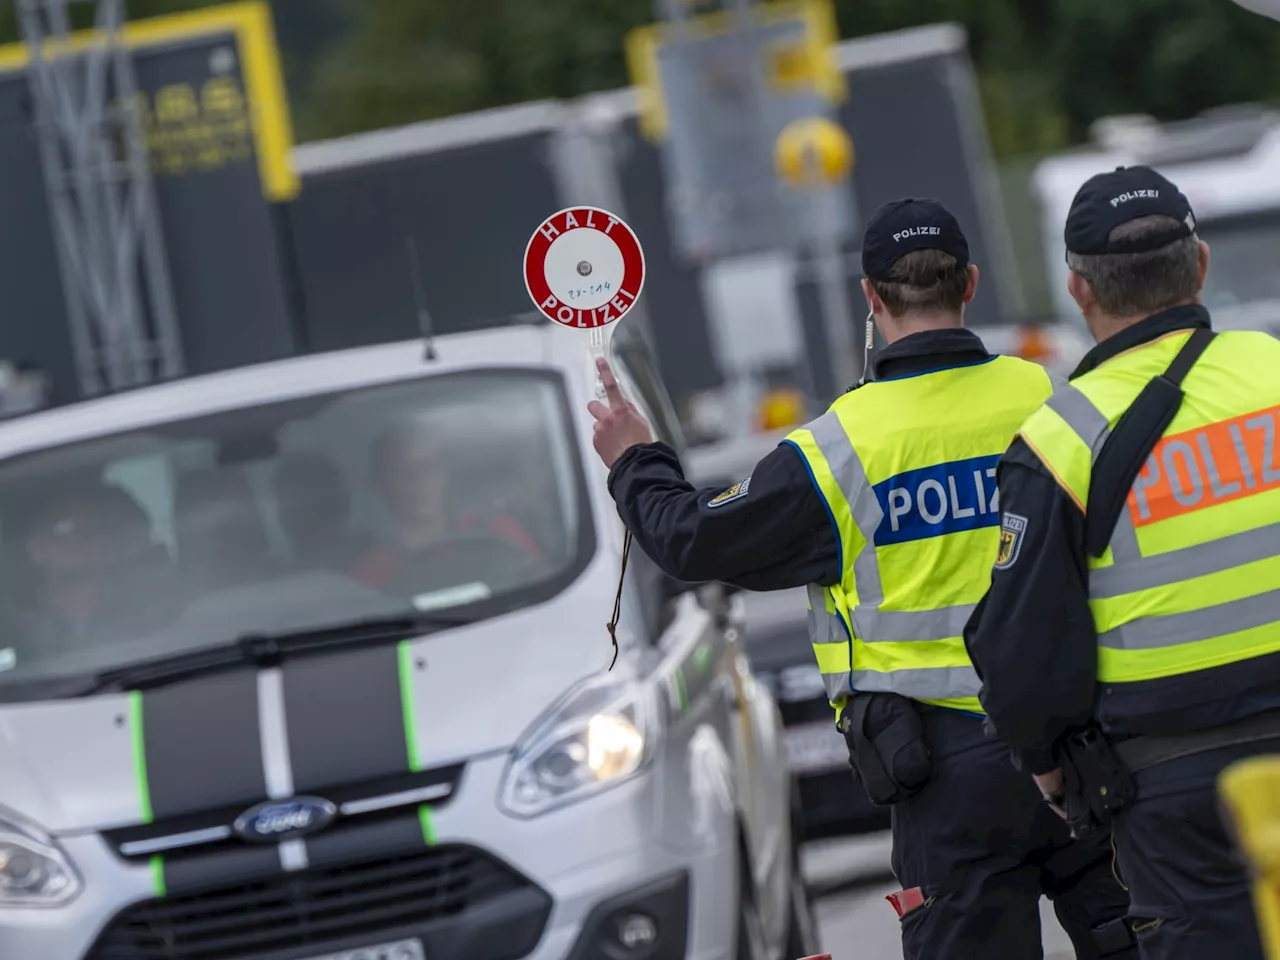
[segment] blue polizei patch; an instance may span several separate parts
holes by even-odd
[[[939,464],[901,473],[881,482],[873,487],[884,516],[873,538],[877,547],[1000,525],[1000,516],[996,478],[996,467],[1000,458],[998,454]]]

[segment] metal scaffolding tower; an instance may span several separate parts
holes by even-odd
[[[22,34],[30,52],[28,78],[71,335],[83,396],[94,396],[182,375],[183,368],[181,345],[153,180],[141,122],[142,111],[131,56],[122,41],[123,0],[14,0]],[[90,43],[78,50],[69,43],[71,4],[94,7],[95,28]]]

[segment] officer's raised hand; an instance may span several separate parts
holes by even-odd
[[[596,362],[598,373],[606,395],[607,405],[593,399],[588,405],[588,410],[595,419],[593,445],[606,467],[611,467],[624,451],[634,445],[652,442],[652,435],[649,425],[636,407],[625,398],[607,360],[601,357]]]

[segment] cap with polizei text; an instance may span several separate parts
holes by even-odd
[[[862,254],[863,275],[870,279],[885,282],[892,282],[891,270],[898,260],[905,255],[919,250],[934,249],[950,254],[962,265],[967,266],[969,262],[969,250],[966,238],[956,218],[937,200],[925,198],[904,198],[881,205],[868,221],[864,235]]]
[[[1064,228],[1064,241],[1068,252],[1081,255],[1095,255],[1145,252],[1158,249],[1195,233],[1196,221],[1188,200],[1174,184],[1148,166],[1130,166],[1096,175],[1083,184],[1073,199]],[[1131,239],[1110,240],[1110,233],[1121,225],[1136,219],[1156,215],[1166,216],[1177,222],[1169,224],[1169,230]]]

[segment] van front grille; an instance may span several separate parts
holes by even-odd
[[[270,878],[214,888],[192,894],[151,900],[130,906],[111,922],[90,954],[90,960],[225,960],[317,945],[321,955],[325,944],[360,937],[370,944],[387,940],[386,932],[458,916],[484,903],[521,890],[536,891],[532,883],[479,850],[463,846],[441,846],[393,857],[275,876]]]

